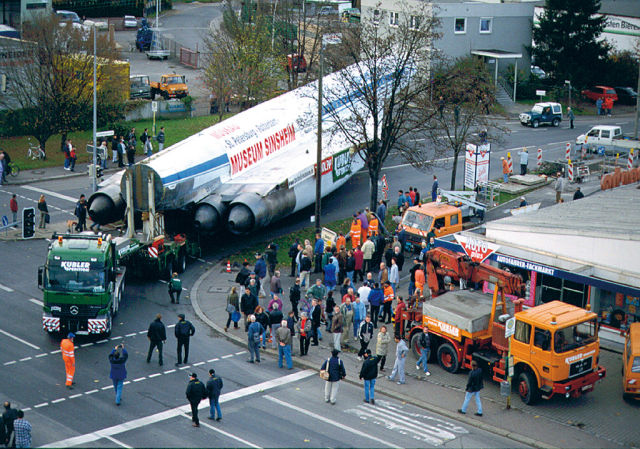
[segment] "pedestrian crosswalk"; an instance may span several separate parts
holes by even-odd
[[[432,416],[407,410],[402,405],[384,400],[376,400],[375,406],[365,404],[346,410],[346,413],[353,414],[361,419],[383,427],[387,429],[412,438],[419,442],[436,446],[440,446],[464,434],[469,434],[468,430],[454,423]]]

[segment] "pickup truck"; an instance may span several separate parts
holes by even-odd
[[[186,82],[185,76],[174,74],[162,75],[159,82],[155,81],[150,83],[151,85],[151,98],[154,99],[156,95],[161,95],[164,99],[185,97],[189,95],[188,89]]]
[[[588,151],[593,152],[604,151],[611,154],[616,152],[615,147],[621,148],[625,150],[633,148],[640,148],[640,141],[631,139],[623,134],[620,126],[602,125],[592,127],[586,134],[579,135],[576,139],[576,145],[587,145]]]

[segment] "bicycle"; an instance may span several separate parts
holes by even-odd
[[[14,162],[12,161],[8,163],[9,173],[9,175],[13,177],[17,177],[20,171],[20,167]]]
[[[29,143],[29,147],[27,151],[27,158],[33,160],[43,160],[46,158],[46,154],[39,145],[34,145],[32,144],[30,139],[28,139]]]

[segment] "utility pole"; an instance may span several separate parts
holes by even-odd
[[[637,141],[638,137],[639,131],[639,122],[640,96],[636,98],[636,103],[635,120],[634,133],[634,137]],[[639,75],[638,78],[638,82],[637,91],[640,95],[640,63],[639,61],[638,68]]]
[[[93,60],[93,152],[93,161],[92,190],[94,193],[97,189],[96,177],[97,175],[97,139],[96,135],[97,131],[97,54],[97,46],[96,44],[97,40],[96,36],[97,30],[95,24],[93,26],[93,51],[94,55]]]
[[[316,169],[316,190],[315,213],[315,227],[317,232],[319,232],[321,228],[320,220],[321,210],[321,201],[322,197],[321,190],[322,164],[322,103],[323,87],[324,65],[324,42],[321,42],[320,55],[320,76],[318,82],[318,103],[317,140]],[[291,70],[297,70],[297,67],[292,64]]]

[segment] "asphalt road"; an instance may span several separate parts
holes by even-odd
[[[246,350],[213,335],[206,326],[194,319],[187,289],[179,306],[169,303],[165,284],[161,282],[129,282],[111,337],[103,340],[79,336],[76,340],[76,385],[72,391],[64,387],[64,368],[57,340],[48,336],[41,328],[40,293],[36,286],[35,269],[44,259],[47,241],[0,242],[0,249],[5,257],[0,258],[0,301],[3,312],[0,316],[0,397],[23,409],[33,426],[34,446],[146,447],[246,447],[436,447],[515,447],[517,443],[420,409],[378,395],[376,408],[362,403],[361,387],[342,384],[337,406],[323,403],[323,384],[315,372],[278,370],[275,359],[263,356],[262,364],[248,365]],[[211,366],[224,378],[223,421],[218,423],[206,419],[207,411],[201,410],[202,428],[191,428],[184,395],[189,373],[195,371],[202,380]],[[129,353],[128,376],[121,407],[115,406],[107,356],[111,349],[123,341]],[[155,354],[150,364],[145,363],[147,349],[146,328],[156,313],[163,313],[169,337],[164,350],[164,366],[159,366]],[[191,341],[189,365],[175,367],[176,356],[173,327],[181,311],[195,323],[196,333]],[[184,285],[191,286],[208,264],[194,260],[183,277]]]

